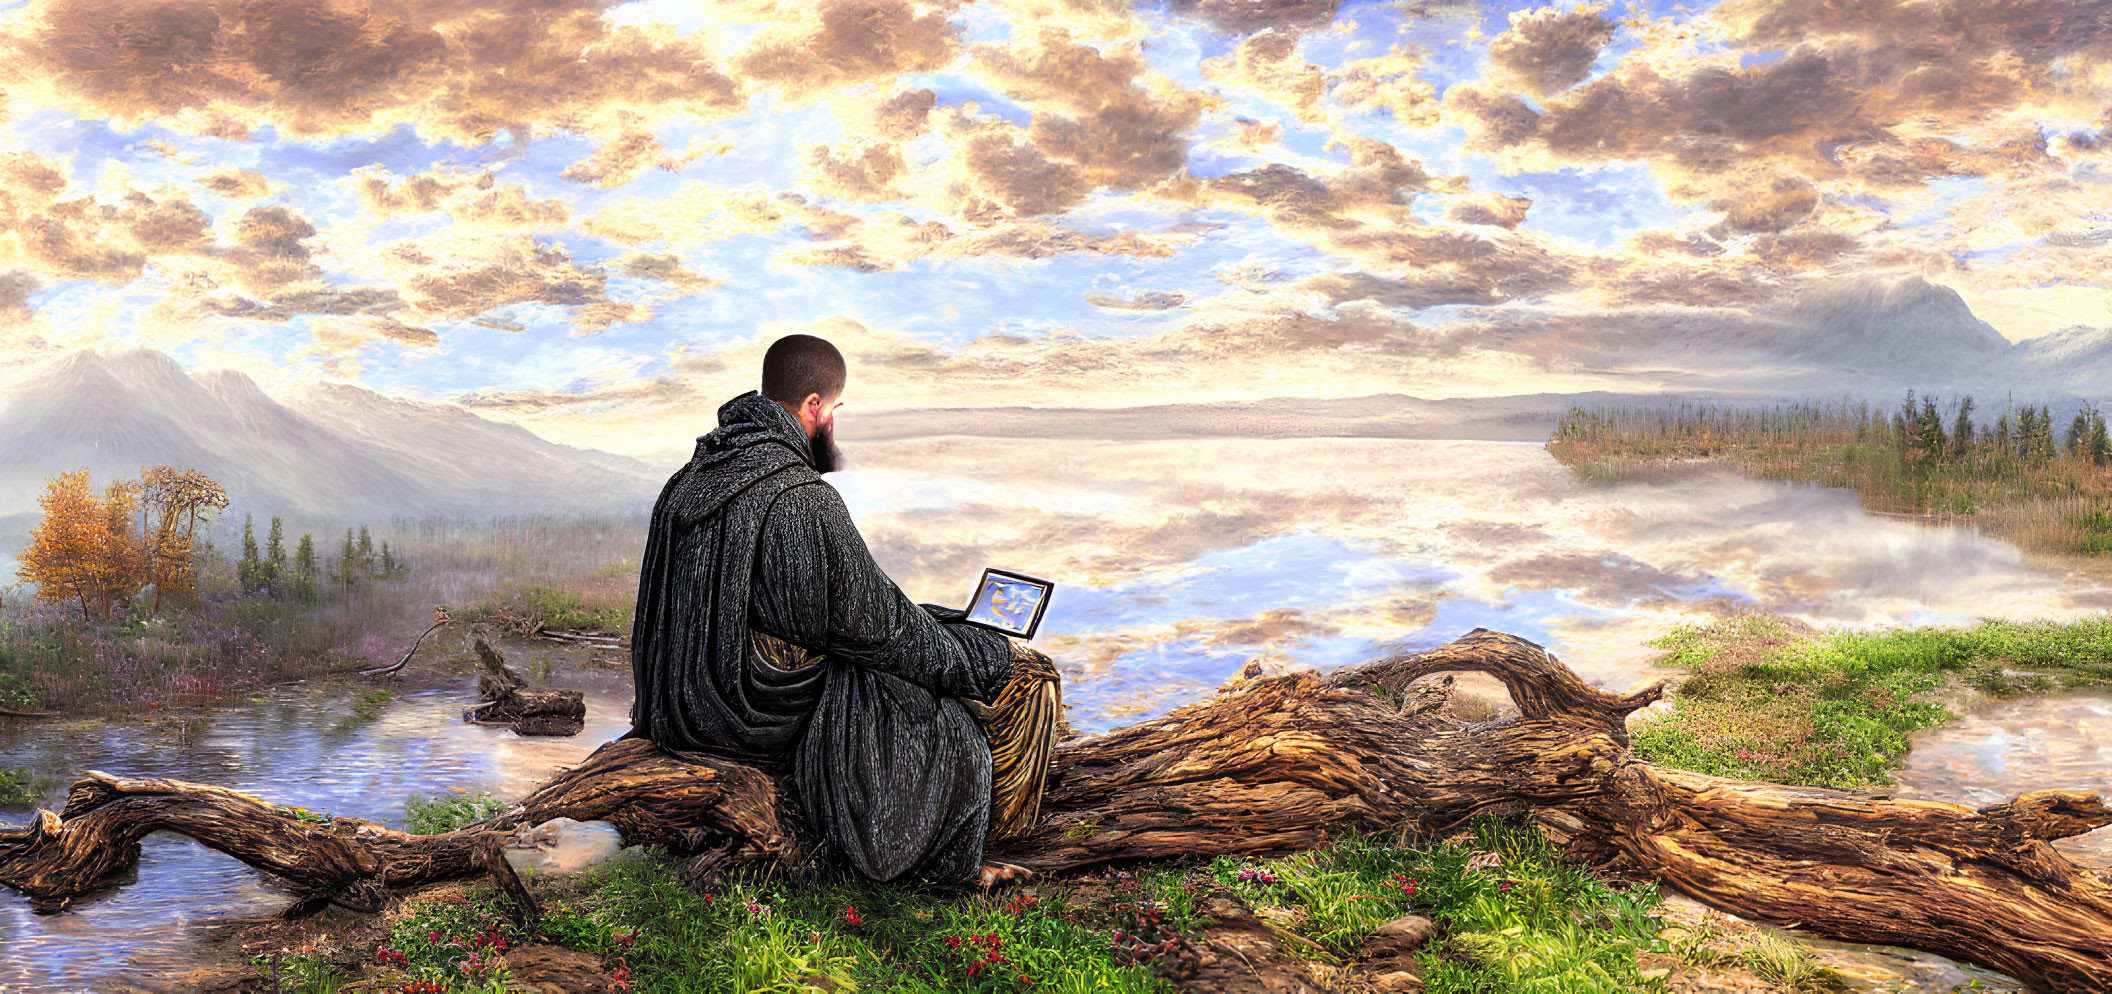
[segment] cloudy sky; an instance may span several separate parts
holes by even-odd
[[[0,7],[0,368],[89,345],[159,347],[194,369],[236,367],[270,388],[333,378],[412,398],[458,401],[564,441],[641,453],[696,434],[719,401],[751,386],[761,345],[796,329],[826,334],[854,356],[853,410],[994,405],[1083,406],[1403,392],[1435,397],[1664,384],[1678,369],[1612,368],[1573,345],[1660,327],[1695,336],[1773,313],[1802,287],[1843,275],[1917,275],[1952,288],[2011,340],[2112,319],[2112,5],[2100,0],[1784,0],[1538,7],[1466,2],[1291,0],[1049,0],[742,2],[36,0]]]

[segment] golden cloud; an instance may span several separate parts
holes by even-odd
[[[905,177],[909,170],[898,146],[891,143],[867,140],[845,145],[839,150],[827,145],[815,145],[806,150],[801,175],[803,185],[819,194],[850,201],[867,203],[900,200],[906,195],[894,185],[897,180]]]
[[[1341,0],[1173,0],[1172,9],[1177,13],[1193,16],[1220,31],[1243,34],[1270,29],[1291,30],[1307,30],[1325,27],[1334,20]]]
[[[928,132],[930,115],[936,104],[936,93],[928,89],[907,89],[884,93],[849,92],[836,95],[832,104],[836,119],[847,133],[894,142],[910,141]]]
[[[592,154],[564,170],[560,175],[565,179],[605,189],[614,188],[629,183],[647,168],[654,167],[671,172],[679,172],[707,152],[707,144],[700,140],[679,154],[668,151],[654,134],[637,126],[638,115],[626,111],[617,115],[623,122],[623,130],[605,138]]]
[[[1329,99],[1346,110],[1383,108],[1389,111],[1396,122],[1405,127],[1427,127],[1438,123],[1440,104],[1433,84],[1416,76],[1424,66],[1423,60],[1395,44],[1384,55],[1349,60],[1327,74]]]
[[[1205,60],[1202,67],[1204,76],[1232,89],[1249,92],[1290,108],[1301,120],[1316,122],[1325,120],[1327,116],[1318,104],[1328,85],[1328,77],[1321,67],[1297,57],[1299,34],[1269,29],[1243,39],[1229,55]]]
[[[39,289],[39,281],[29,272],[17,270],[0,274],[0,319],[13,323],[27,322],[33,315],[35,310],[29,305],[28,297]]]
[[[745,49],[736,63],[743,77],[774,86],[788,98],[798,102],[839,87],[890,80],[901,74],[937,70],[954,59],[960,28],[948,21],[946,8],[922,8],[905,0],[820,0],[803,23],[766,30]]]
[[[222,168],[200,180],[199,185],[216,194],[235,200],[251,200],[267,195],[275,185],[262,174],[229,166]]]
[[[523,184],[499,184],[490,170],[475,173],[436,171],[415,174],[398,182],[388,168],[376,165],[352,170],[351,183],[370,212],[381,217],[440,212],[472,226],[496,229],[521,228],[563,228],[570,220],[570,205],[562,199],[531,199]]]
[[[1501,80],[1537,96],[1547,96],[1586,80],[1601,50],[1613,39],[1617,25],[1592,8],[1567,10],[1546,7],[1530,11],[1515,11],[1510,14],[1510,27],[1491,42],[1487,57]]]
[[[619,110],[713,121],[741,111],[746,101],[732,78],[716,68],[709,39],[605,21],[601,1],[567,0],[525,8],[513,1],[394,3],[379,0],[327,3],[310,0],[263,4],[218,0],[86,0],[37,4],[17,16],[1,43],[10,89],[86,114],[134,124],[153,119],[198,133],[240,137],[266,123],[293,137],[317,137],[410,124],[427,137],[483,145],[502,129],[545,123],[589,133],[608,130],[610,117]]]
[[[578,334],[596,334],[614,323],[640,321],[651,315],[649,308],[608,299],[606,272],[576,268],[565,248],[524,235],[481,235],[450,233],[430,238],[400,241],[387,246],[379,255],[388,273],[417,314],[438,318],[472,318],[499,307],[525,303],[569,307]]]
[[[674,253],[654,254],[634,251],[615,260],[614,267],[626,276],[653,280],[667,284],[681,294],[698,292],[725,284],[724,280],[688,269]]]

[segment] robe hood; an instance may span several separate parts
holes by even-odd
[[[801,422],[790,411],[754,390],[725,402],[718,410],[719,428],[699,437],[688,475],[688,485],[668,494],[680,502],[675,514],[684,527],[693,526],[760,480],[797,468],[813,473],[812,441]]]

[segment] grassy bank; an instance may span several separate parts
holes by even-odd
[[[532,932],[512,925],[489,888],[448,891],[409,904],[381,926],[371,945],[297,948],[256,960],[257,969],[280,991],[323,992],[360,980],[363,989],[398,992],[508,990],[533,976],[515,975],[516,963],[547,962],[549,945],[573,950],[613,988],[654,994],[858,990],[880,992],[1166,992],[1215,923],[1207,910],[1231,896],[1272,924],[1307,977],[1345,990],[1379,990],[1363,945],[1381,925],[1406,915],[1428,916],[1436,935],[1413,964],[1436,994],[1483,994],[1527,990],[1578,992],[1669,991],[1675,981],[1714,976],[1732,990],[1830,990],[1830,977],[1772,934],[1670,918],[1654,887],[1610,886],[1563,862],[1535,829],[1486,819],[1448,839],[1354,837],[1288,858],[1255,862],[1229,860],[1077,878],[994,896],[948,897],[897,886],[848,881],[794,884],[775,876],[744,876],[696,890],[681,883],[668,859],[634,849],[581,875],[533,881],[545,914]],[[424,807],[436,827],[450,822]]]
[[[2029,405],[1977,412],[1968,396],[1945,405],[1910,394],[1901,409],[1887,413],[1863,404],[1796,404],[1742,409],[1690,404],[1572,409],[1561,419],[1546,449],[1586,480],[1655,479],[1699,461],[1722,461],[1752,475],[1854,489],[1867,510],[1945,524],[1971,524],[2031,551],[2075,555],[2112,554],[2112,451],[2105,448],[2103,415],[2091,409],[2058,415]]]
[[[1874,632],[1818,631],[1793,620],[1757,612],[1675,630],[1651,644],[1669,651],[1661,663],[1689,674],[1674,694],[1672,711],[1642,717],[1632,733],[1637,754],[1654,762],[1728,777],[1849,788],[1885,785],[1909,747],[1909,733],[1955,720],[1957,702],[1974,696],[2013,697],[2112,684],[2112,613],[2066,623],[1985,621],[1970,627],[1932,627]]]

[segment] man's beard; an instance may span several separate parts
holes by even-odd
[[[843,457],[833,437],[833,421],[818,426],[810,439],[811,455],[818,473],[825,474],[842,468]]]

